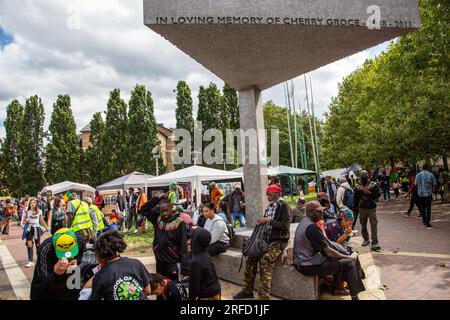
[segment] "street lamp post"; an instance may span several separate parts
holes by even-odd
[[[160,158],[160,150],[159,146],[158,146],[154,148],[152,154],[153,152],[153,158],[155,159],[156,167],[156,176],[159,176],[159,161],[158,161]]]

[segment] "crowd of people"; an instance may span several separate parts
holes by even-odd
[[[34,248],[37,256],[31,288],[31,299],[108,300],[144,300],[153,295],[160,300],[221,300],[221,287],[212,258],[226,252],[234,235],[234,228],[245,226],[245,195],[238,183],[234,185],[234,190],[227,195],[212,181],[209,198],[197,208],[181,199],[177,182],[171,182],[169,190],[148,198],[142,188],[130,188],[126,197],[118,192],[116,205],[106,217],[101,210],[106,206],[101,195],[80,198],[75,192],[66,199],[64,195],[48,198],[43,195],[33,198],[27,196],[16,202],[8,198],[2,205],[0,227],[0,234],[8,234],[12,217],[18,215],[29,260],[26,267],[34,267]],[[404,215],[409,217],[415,204],[418,208],[426,228],[430,228],[432,195],[442,181],[447,181],[445,176],[436,178],[426,163],[417,175],[410,169],[403,173],[380,171],[361,171],[360,177],[341,176],[337,182],[328,174],[316,200],[308,202],[300,196],[293,208],[284,200],[282,187],[273,179],[265,192],[269,205],[258,220],[252,236],[242,250],[246,260],[241,291],[233,295],[234,299],[253,298],[253,287],[259,269],[258,299],[270,299],[272,276],[276,262],[286,250],[291,236],[290,225],[297,222],[290,259],[298,272],[306,276],[320,276],[331,285],[336,294],[345,294],[356,300],[359,293],[365,290],[362,280],[365,276],[357,254],[349,244],[349,240],[358,232],[355,228],[359,216],[363,246],[369,246],[374,251],[379,251],[377,207],[382,194],[385,201],[389,201],[392,187],[397,200],[402,190],[410,200],[410,207]],[[145,229],[146,221],[153,226],[154,234],[152,247],[156,262],[156,273],[150,273],[140,261],[120,256],[126,249],[123,231],[138,232]],[[77,267],[81,272],[81,287],[69,288],[66,281]],[[51,232],[51,237],[41,241],[45,232]],[[258,236],[260,241],[250,240]]]

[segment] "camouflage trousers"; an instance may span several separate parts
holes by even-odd
[[[260,271],[258,285],[258,300],[270,300],[270,291],[272,278],[272,274],[274,269],[275,264],[278,258],[283,252],[286,246],[286,244],[276,242],[271,244],[268,251],[262,256],[258,258],[247,258],[246,263],[243,283],[242,286],[244,291],[251,292],[253,291],[254,283],[258,267],[260,266]]]

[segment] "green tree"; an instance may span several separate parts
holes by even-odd
[[[150,91],[146,90],[145,86],[141,85],[137,85],[132,92],[129,104],[129,125],[128,130],[129,138],[129,150],[131,151],[127,156],[129,159],[131,171],[138,171],[156,175],[156,166],[153,160],[153,149],[160,143],[157,137],[158,130],[154,114],[154,106],[152,96]],[[159,166],[162,167],[162,161]]]
[[[194,127],[193,108],[193,103],[191,94],[191,90],[185,81],[179,81],[177,86],[176,93],[177,106],[176,111],[176,129],[184,129],[190,132],[191,136],[193,136]]]
[[[328,168],[347,165],[353,162],[361,162],[364,166],[393,165],[398,162],[413,163],[423,159],[447,157],[450,149],[450,113],[448,113],[450,84],[448,77],[450,70],[450,60],[448,56],[450,41],[448,35],[450,31],[449,21],[450,5],[448,1],[424,0],[419,2],[423,26],[417,31],[401,38],[389,46],[388,50],[377,57],[368,61],[360,68],[343,80],[339,88],[339,96],[332,101],[325,126],[325,136],[322,150]]]
[[[20,162],[19,139],[20,133],[22,129],[24,108],[17,100],[13,100],[7,107],[7,115],[4,124],[6,135],[2,143],[0,160],[3,173],[2,176],[2,184],[6,190],[14,196],[19,196],[20,188],[20,181],[19,168]]]
[[[105,127],[105,133],[102,145],[103,151],[109,155],[109,160],[104,163],[104,170],[105,174],[104,178],[108,181],[127,174],[130,169],[128,158],[131,152],[135,152],[137,150],[132,150],[129,145],[130,139],[128,132],[129,130],[127,112],[127,105],[120,95],[120,89],[115,89],[110,93],[110,97],[107,104]]]
[[[194,138],[194,129],[193,106],[191,91],[189,87],[185,81],[179,81],[177,86],[176,93],[177,106],[176,111],[176,129],[184,129],[189,131],[191,138],[192,142]],[[176,169],[180,169],[185,167],[185,164],[176,165]],[[180,151],[181,158],[183,155],[182,151]]]
[[[53,110],[49,127],[50,140],[45,149],[45,164],[46,168],[45,173],[47,183],[52,184],[67,180],[76,182],[81,180],[79,169],[80,163],[80,155],[78,149],[78,140],[76,130],[76,126],[71,107],[71,100],[69,95],[59,95],[53,106]]]
[[[104,143],[106,127],[100,112],[96,112],[93,116],[90,122],[90,140],[92,145],[87,148],[85,152],[81,154],[82,172],[83,180],[90,185],[95,186],[101,185],[103,183],[108,181],[106,177],[104,168],[107,161],[109,161],[109,154],[105,148]]]
[[[44,170],[43,157],[43,146],[44,132],[43,128],[44,120],[44,107],[40,98],[36,95],[27,99],[24,111],[23,123],[19,132],[18,146],[20,162],[19,167],[19,175],[21,185],[19,189],[21,194],[27,194],[34,195],[42,189],[44,185],[44,178],[43,174]]]
[[[233,88],[227,84],[225,84],[223,90],[223,95],[225,98],[227,108],[229,115],[228,120],[229,118],[229,126],[230,128],[235,130],[240,128],[240,123],[239,104],[237,91]]]

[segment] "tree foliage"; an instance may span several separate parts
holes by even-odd
[[[160,144],[160,143],[157,137],[158,131],[154,113],[154,108],[152,94],[142,85],[137,85],[132,92],[129,104],[128,124],[129,142],[128,146],[130,151],[127,156],[129,163],[128,165],[131,171],[138,171],[151,174],[156,174],[156,168],[155,161],[153,161],[153,149]]]
[[[28,194],[33,195],[40,191],[44,186],[44,170],[43,155],[44,133],[43,127],[44,123],[44,107],[40,98],[36,95],[27,99],[24,111],[23,123],[19,132],[18,142],[19,158],[20,160],[19,167],[20,187],[18,188],[21,194]]]
[[[71,100],[69,95],[60,95],[53,106],[53,110],[49,127],[49,136],[50,140],[45,149],[45,175],[47,183],[52,184],[67,180],[72,181],[80,181],[80,154],[78,148],[78,139],[76,131],[76,126],[71,107]]]
[[[20,132],[22,129],[24,108],[17,100],[13,100],[7,107],[7,115],[4,124],[6,134],[5,138],[2,142],[0,160],[1,166],[2,168],[1,183],[4,188],[4,193],[12,193],[12,195],[17,196],[21,184],[20,182],[19,167],[20,161],[19,140]]]
[[[449,1],[429,0],[421,0],[420,5],[422,27],[415,32],[401,38],[396,42],[391,43],[387,51],[375,58],[367,61],[363,66],[344,79],[339,86],[339,95],[332,100],[325,127],[324,143],[321,152],[327,168],[346,166],[354,162],[359,162],[366,166],[385,164],[393,165],[398,162],[414,163],[421,159],[446,157],[450,150],[450,125],[449,100],[450,84],[449,79],[450,71],[449,40],[450,28],[449,23],[450,5]]]

